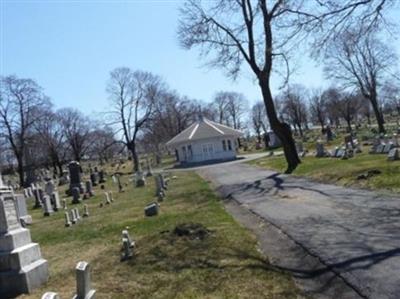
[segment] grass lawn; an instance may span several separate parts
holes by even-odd
[[[383,154],[373,155],[368,154],[366,147],[363,152],[348,160],[343,160],[336,158],[318,158],[310,156],[302,158],[302,162],[293,173],[295,175],[310,177],[319,181],[333,183],[348,186],[352,186],[373,189],[378,189],[383,191],[400,192],[400,161],[387,161],[387,155]],[[282,172],[287,168],[284,156],[278,156],[276,157],[267,157],[248,162],[251,164],[270,169],[276,170]],[[373,169],[379,169],[382,173],[364,180],[357,180],[357,176]]]
[[[43,257],[49,261],[50,281],[32,294],[21,296],[25,298],[39,298],[45,291],[56,291],[63,298],[71,298],[75,291],[75,267],[78,261],[88,261],[92,268],[92,283],[97,292],[97,298],[300,298],[299,292],[289,275],[273,268],[257,249],[257,240],[252,234],[233,220],[206,182],[193,173],[179,173],[177,180],[171,180],[166,200],[162,202],[159,217],[144,218],[143,207],[153,200],[154,190],[153,179],[149,179],[149,184],[144,188],[132,188],[127,176],[123,176],[123,181],[129,184],[124,193],[118,194],[110,179],[105,188],[114,191],[115,202],[100,209],[99,204],[103,198],[101,190],[96,188],[97,195],[84,202],[89,205],[90,217],[69,228],[64,228],[64,212],[59,212],[49,217],[43,217],[41,210],[30,210],[34,223],[30,228],[33,241],[40,244]],[[173,232],[175,225],[186,222],[200,223],[210,230],[210,234],[203,240],[176,236]],[[127,226],[137,245],[136,258],[125,262],[120,262],[121,248],[121,231]],[[77,205],[82,211],[82,204]]]

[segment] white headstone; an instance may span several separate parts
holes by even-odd
[[[75,299],[94,299],[96,291],[93,289],[91,289],[90,267],[88,263],[84,261],[82,261],[77,264],[76,269],[77,294],[72,298]]]

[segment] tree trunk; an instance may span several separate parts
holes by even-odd
[[[128,148],[131,152],[133,161],[133,169],[135,173],[139,171],[139,159],[136,151],[136,147],[134,143],[133,143],[129,145]]]
[[[373,108],[374,113],[377,121],[379,133],[385,133],[386,131],[384,125],[384,119],[382,114],[378,106],[378,105],[376,97],[377,96],[371,95],[369,99]]]
[[[301,125],[300,124],[298,125],[300,137],[303,137],[303,131]]]
[[[351,121],[348,119],[346,119],[347,125],[349,132],[349,133],[352,132]]]
[[[283,122],[280,122],[277,116],[270,89],[269,85],[268,78],[263,78],[259,77],[259,84],[262,90],[262,94],[268,117],[272,129],[281,141],[283,147],[286,160],[288,165],[285,173],[289,173],[293,172],[301,161],[298,156],[295,144],[290,127],[289,125]]]
[[[24,188],[25,186],[24,174],[23,159],[21,158],[17,158],[17,163],[18,163],[17,167],[18,177],[19,175],[19,180],[21,188]]]

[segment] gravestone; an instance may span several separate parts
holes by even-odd
[[[85,203],[84,208],[83,217],[89,217],[89,212],[87,203],[86,205]]]
[[[147,217],[158,215],[158,204],[156,203],[152,203],[148,205],[147,205],[144,210],[145,214],[145,216],[149,216]]]
[[[160,176],[158,175],[156,176],[155,177],[156,192],[155,196],[156,195],[159,201],[162,201],[165,195],[164,190],[162,186],[162,182]]]
[[[325,156],[325,152],[323,143],[317,143],[316,146],[316,157],[323,157]]]
[[[169,189],[167,187],[167,178],[166,180],[164,176],[161,172],[159,175],[160,176],[161,184],[163,189],[165,190]]]
[[[89,181],[86,181],[85,185],[86,189],[85,192],[88,196],[93,197],[94,195],[92,187],[92,183],[89,179]]]
[[[337,153],[339,149],[339,147],[335,147],[331,152],[331,157],[337,157]]]
[[[55,185],[53,181],[51,180],[50,180],[46,182],[45,187],[45,193],[50,196],[55,192],[56,188],[55,190]]]
[[[44,216],[49,216],[54,213],[54,212],[51,202],[50,196],[46,195],[44,195]]]
[[[110,191],[107,193],[109,194],[109,198],[111,202],[114,202],[113,193],[114,192]]]
[[[1,191],[0,198],[0,292],[0,298],[12,298],[24,293],[29,293],[47,281],[48,277],[48,265],[46,260],[42,259],[38,243],[32,243],[30,233],[28,229],[22,227],[18,218],[18,214],[12,192]]]
[[[67,210],[67,200],[65,199],[62,200],[63,205],[63,209],[66,210]]]
[[[67,212],[65,212],[65,227],[67,227],[71,226],[71,222],[70,220],[69,213]]]
[[[126,238],[122,238],[123,248],[123,253],[121,257],[121,261],[124,261],[132,258],[133,256],[133,251],[132,247],[131,247],[128,239]]]
[[[136,188],[137,187],[141,187],[145,186],[145,182],[146,183],[144,175],[142,171],[137,171],[135,175]]]
[[[34,190],[35,203],[34,208],[39,208],[43,207],[43,198],[44,194],[42,189],[40,187],[36,187]]]
[[[51,195],[51,203],[52,201],[54,211],[57,211],[61,209],[61,205],[58,191],[54,191]]]
[[[83,193],[83,188],[81,180],[81,168],[79,163],[75,161],[71,161],[68,166],[69,170],[69,174],[70,180],[69,191],[71,195],[72,193],[72,192],[74,188],[78,188],[80,193]]]
[[[105,198],[105,204],[111,204],[110,197],[109,198],[109,193],[108,192],[104,192]]]
[[[131,238],[127,229],[123,230],[122,231],[122,238],[126,238],[128,241],[129,246],[130,248],[134,248],[135,247],[135,243]]]
[[[345,150],[343,148],[339,148],[337,152],[336,153],[336,157],[338,158],[342,158],[345,154]]]
[[[60,299],[59,295],[57,293],[53,292],[46,292],[46,293],[42,295],[41,299]]]
[[[384,153],[383,152],[383,151],[385,147],[385,146],[384,144],[380,144],[376,147],[376,151],[374,151],[378,154]]]
[[[394,148],[389,151],[387,159],[388,161],[392,161],[399,160],[399,150],[398,148]]]
[[[147,156],[146,159],[146,165],[147,171],[146,175],[147,177],[151,177],[153,175],[152,173],[151,164]]]
[[[79,213],[79,209],[77,208],[73,209],[75,210],[75,214],[77,221],[81,220],[80,214]]]
[[[104,183],[106,182],[105,175],[103,170],[101,170],[98,172],[99,178],[99,183]]]
[[[15,194],[14,197],[17,211],[18,217],[24,224],[32,224],[32,218],[28,213],[26,204],[26,200],[23,195]]]
[[[76,269],[76,278],[77,288],[76,295],[72,298],[75,299],[94,299],[96,291],[93,288],[92,290],[91,286],[90,267],[88,263],[83,261],[82,261],[77,264]]]
[[[81,202],[80,195],[80,189],[77,187],[73,187],[71,191],[72,191],[71,193],[73,198],[72,200],[72,204],[79,204]]]
[[[97,174],[95,173],[91,173],[90,175],[90,179],[92,183],[92,186],[97,186]]]
[[[70,212],[71,216],[71,223],[74,224],[77,222],[76,213],[75,215],[75,210],[73,209],[72,208]]]
[[[387,154],[389,153],[392,148],[394,148],[394,145],[392,143],[388,143],[384,146],[384,150],[383,148],[382,153]]]

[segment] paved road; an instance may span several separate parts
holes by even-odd
[[[162,171],[174,172],[189,171],[199,170],[207,168],[217,168],[235,164],[242,163],[253,160],[261,158],[269,155],[269,153],[267,152],[262,152],[260,153],[256,153],[243,155],[239,155],[238,154],[237,159],[229,161],[221,162],[217,163],[213,162],[213,163],[194,166],[188,167],[176,168],[160,169],[156,169],[155,172]],[[276,155],[283,154],[282,152],[278,152],[274,154]]]
[[[210,167],[197,170],[202,176],[212,181],[226,197],[230,196],[256,214],[278,227],[296,242],[322,261],[327,267],[312,274],[318,275],[330,270],[334,271],[344,278],[347,282],[363,296],[370,298],[400,298],[400,198],[385,196],[380,196],[372,192],[312,182],[305,179],[284,175],[243,164],[225,164],[220,167]]]

